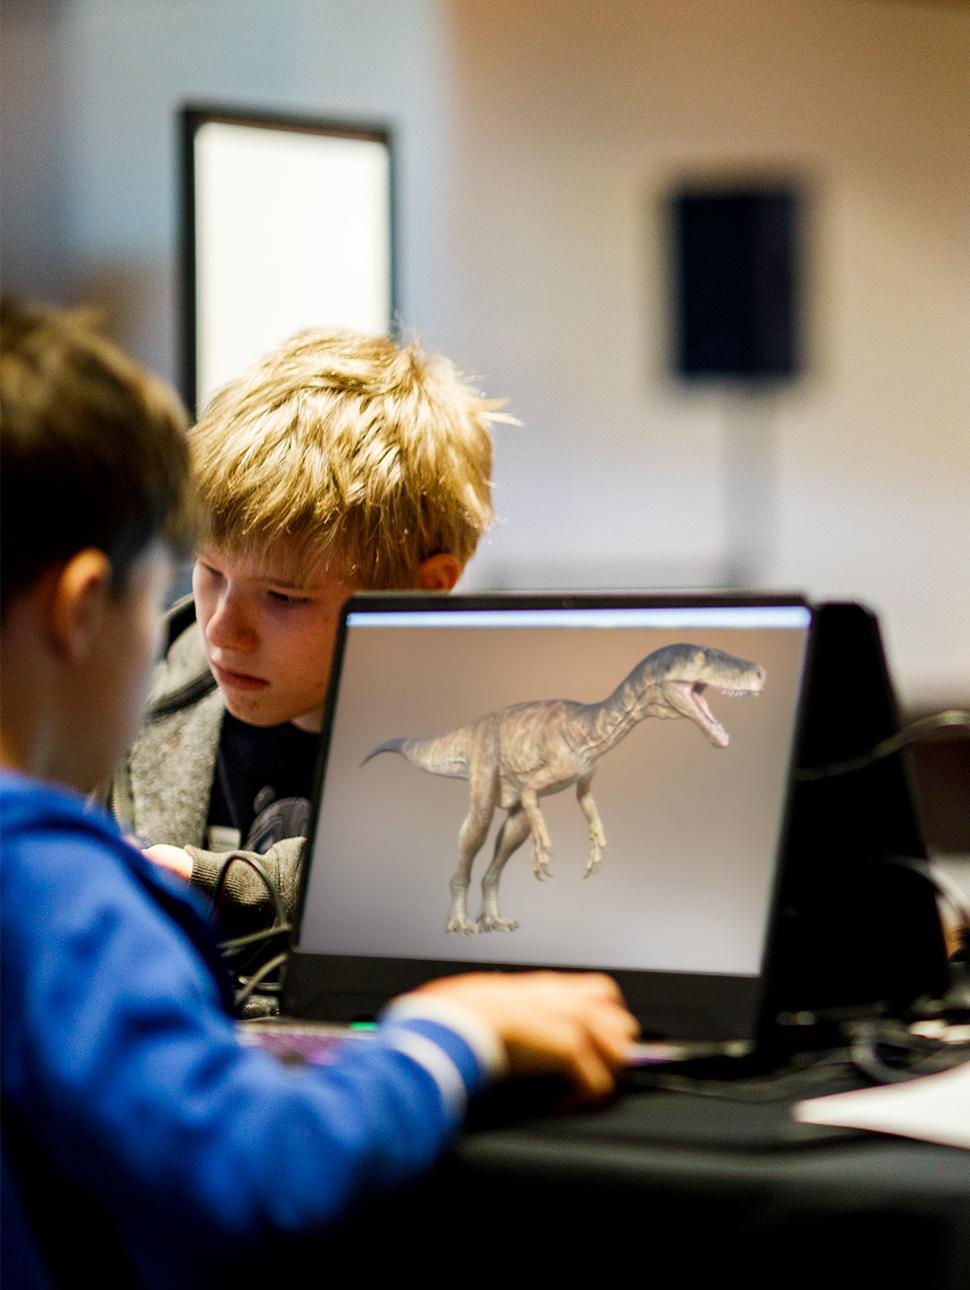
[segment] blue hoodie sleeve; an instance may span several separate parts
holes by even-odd
[[[184,927],[161,912],[131,868],[143,860],[106,832],[80,834],[60,821],[22,833],[5,829],[2,896],[3,1084],[4,1107],[15,1114],[59,1173],[99,1197],[149,1283],[188,1283],[196,1252],[238,1247],[272,1233],[312,1233],[336,1221],[355,1200],[414,1175],[434,1161],[458,1124],[465,1099],[487,1075],[472,1043],[446,1024],[412,1015],[391,1018],[370,1043],[350,1046],[332,1067],[292,1070],[238,1041],[233,1021],[222,1010],[212,975]]]

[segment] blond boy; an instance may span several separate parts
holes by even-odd
[[[194,603],[177,606],[171,618],[168,650],[154,680],[147,719],[110,794],[111,809],[150,844],[149,854],[211,893],[231,853],[257,854],[290,911],[298,891],[316,748],[339,608],[353,592],[365,589],[451,590],[491,520],[491,422],[501,418],[497,406],[462,382],[449,360],[391,340],[347,332],[307,331],[293,338],[215,396],[188,438],[204,523],[193,575]],[[272,909],[265,883],[250,867],[231,864],[222,909],[227,933],[255,931]]]

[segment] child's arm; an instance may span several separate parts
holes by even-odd
[[[275,902],[260,872],[264,872],[278,894],[288,921],[293,919],[301,882],[305,838],[282,839],[263,854],[245,851],[215,852],[192,846],[180,847],[161,843],[148,847],[143,853],[152,861],[188,880],[210,899],[214,898],[220,875],[229,866],[219,907],[221,925],[225,936],[243,935],[270,926],[276,911]]]
[[[586,1095],[605,1091],[634,1029],[611,982],[597,976],[483,975],[447,980],[416,993],[381,1024],[373,1043],[351,1045],[332,1067],[295,1072],[238,1043],[231,1023],[217,1005],[209,969],[192,948],[205,928],[163,889],[128,880],[105,841],[56,830],[37,838],[29,857],[10,854],[4,871],[3,936],[5,1023],[4,1095],[54,1166],[98,1200],[122,1227],[135,1223],[136,1253],[160,1283],[179,1284],[202,1251],[221,1258],[272,1232],[308,1232],[334,1221],[363,1193],[402,1180],[432,1162],[460,1122],[462,1101],[485,1081],[480,1046],[444,1019],[439,1008],[450,1006],[495,1039],[510,1070],[561,1073]],[[183,925],[178,927],[160,907],[165,902]],[[138,1226],[142,1214],[154,1215],[150,1226]]]
[[[462,975],[432,982],[391,1005],[388,1016],[400,1015],[405,1009],[419,1011],[441,1005],[441,1020],[447,1020],[451,1007],[471,1013],[498,1037],[509,1075],[554,1075],[562,1078],[581,1101],[607,1096],[614,1088],[616,1075],[640,1029],[626,1008],[615,980],[600,973],[569,974],[544,971],[512,975],[493,972]]]

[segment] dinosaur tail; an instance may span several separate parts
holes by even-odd
[[[373,758],[382,753],[387,752],[394,752],[403,753],[404,745],[409,741],[401,736],[383,741],[370,750],[360,763],[360,768]]]
[[[376,746],[365,756],[360,765],[364,765],[374,757],[383,752],[398,752],[413,765],[432,774],[458,778],[468,778],[468,759],[466,731],[462,729],[441,736],[426,738],[411,738],[399,737],[386,740]]]

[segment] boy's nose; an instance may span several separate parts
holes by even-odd
[[[219,649],[240,652],[253,652],[257,644],[257,637],[237,602],[231,596],[221,599],[206,626],[205,633],[209,644]]]

